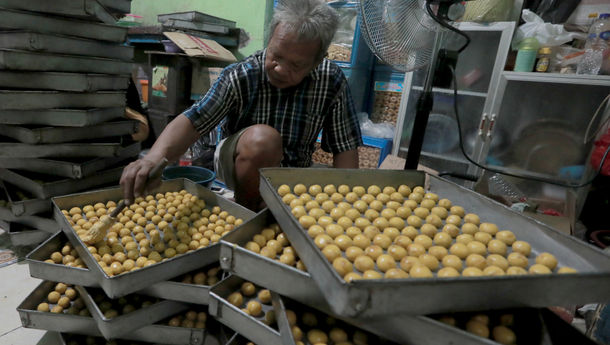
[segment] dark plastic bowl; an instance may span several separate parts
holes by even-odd
[[[203,186],[208,187],[212,182],[214,180],[216,175],[215,172],[205,168],[196,166],[177,166],[173,167],[169,167],[165,168],[162,174],[162,179],[167,180],[181,178],[185,178]]]

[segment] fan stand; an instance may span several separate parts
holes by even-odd
[[[416,107],[415,119],[414,119],[404,170],[416,170],[418,166],[429,116],[433,108],[434,100],[434,96],[432,90],[434,84],[442,83],[445,84],[452,79],[444,78],[450,64],[454,66],[457,60],[457,53],[442,49],[444,38],[443,32],[436,32],[434,41],[432,59],[427,70],[422,93],[419,98]]]

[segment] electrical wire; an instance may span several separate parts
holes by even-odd
[[[496,169],[490,167],[479,163],[470,158],[468,154],[465,152],[462,135],[462,130],[461,123],[458,111],[458,93],[456,75],[455,70],[453,66],[449,66],[452,72],[454,101],[454,111],[457,123],[458,129],[459,144],[461,152],[468,161],[479,168],[495,173],[507,176],[528,180],[536,181],[568,188],[580,188],[591,184],[600,173],[607,157],[610,151],[610,145],[606,149],[603,155],[596,173],[591,179],[583,183],[577,184],[564,183],[555,181],[548,179],[511,173]]]
[[[471,41],[470,37],[462,31],[456,28],[442,19],[441,17],[434,13],[431,7],[432,0],[425,0],[425,6],[428,14],[432,18],[440,25],[449,30],[458,34],[466,39],[466,42],[457,50],[459,54],[467,48]]]
[[[606,124],[610,120],[610,116],[608,117],[604,120],[602,120],[602,124],[598,125],[598,129],[590,136],[589,135],[591,128],[591,127],[599,114],[605,103],[609,101],[610,99],[610,94],[608,94],[605,99],[601,102],[593,116],[589,122],[587,127],[583,141],[584,144],[588,143],[589,141],[593,139]]]

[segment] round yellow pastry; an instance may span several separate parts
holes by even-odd
[[[536,262],[537,264],[541,264],[547,267],[551,270],[553,270],[557,265],[557,260],[552,254],[545,252],[543,252],[536,257]]]
[[[451,255],[447,255],[441,260],[443,267],[450,267],[455,269],[456,271],[461,272],[463,268],[463,263],[461,259],[457,256],[452,254]]]
[[[528,271],[528,272],[532,274],[548,274],[552,273],[548,266],[541,264],[535,264],[531,266],[530,267]]]
[[[411,267],[411,268],[409,272],[409,275],[414,278],[431,278],[434,276],[433,275],[430,269],[426,266],[422,264],[416,264]]]
[[[512,248],[513,252],[517,252],[522,254],[527,257],[530,255],[531,251],[531,247],[529,243],[525,241],[516,241],[512,244]]]
[[[417,257],[411,256],[405,256],[400,262],[400,268],[406,272],[410,272],[411,268],[416,265],[422,265],[422,264]]]
[[[460,276],[460,274],[455,268],[451,267],[444,267],[437,272],[437,277],[441,278],[458,277]]]

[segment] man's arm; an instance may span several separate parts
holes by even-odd
[[[124,192],[124,200],[133,201],[134,196],[140,196],[145,192],[146,182],[149,173],[157,162],[165,157],[170,161],[175,161],[196,141],[199,135],[189,119],[183,113],[168,124],[145,157],[129,164],[123,171],[120,182]],[[153,188],[160,181],[150,181],[149,188]]]
[[[355,169],[359,168],[359,162],[358,149],[346,151],[333,155],[333,168]]]

